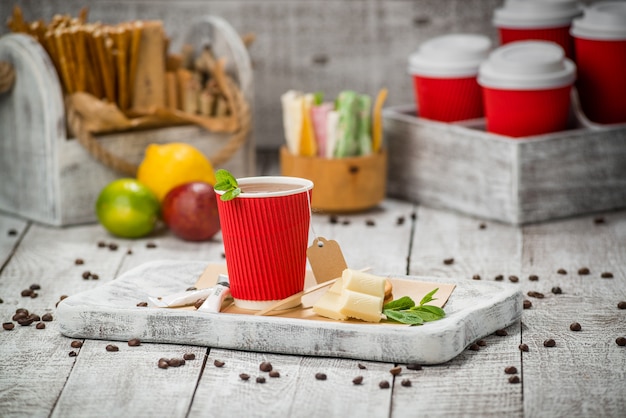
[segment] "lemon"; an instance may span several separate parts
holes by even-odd
[[[137,179],[153,191],[161,202],[169,191],[178,185],[194,181],[199,181],[215,185],[214,171],[211,164],[201,151],[186,143],[169,143],[164,145],[150,144],[146,149],[145,156],[138,169]]]
[[[159,216],[160,203],[155,195],[149,188],[132,178],[122,178],[114,181],[105,186],[100,193],[96,203],[96,213],[99,221],[111,234],[126,238],[138,238],[149,234],[154,228]]]

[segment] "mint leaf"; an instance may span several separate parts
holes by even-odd
[[[415,302],[408,296],[404,296],[399,299],[394,300],[384,305],[383,310],[402,310],[409,309],[415,306]]]
[[[429,312],[440,317],[446,316],[445,315],[445,313],[443,309],[436,306],[428,305],[424,305],[417,307],[413,308],[413,310],[418,310],[424,312]]]
[[[435,289],[424,296],[420,302],[420,306],[424,305],[434,300],[432,296],[440,289],[438,288]]]
[[[410,325],[421,325],[425,322],[420,315],[409,311],[384,310],[383,312],[387,317],[389,319],[402,323]]]
[[[239,188],[235,188],[224,193],[220,198],[223,201],[228,201],[233,199],[238,196],[241,192],[241,189]]]
[[[241,193],[241,189],[238,187],[238,183],[235,177],[228,171],[223,169],[220,169],[215,172],[216,184],[213,186],[215,190],[222,191],[226,192],[219,197],[223,201],[228,201],[233,199]]]
[[[437,288],[425,295],[420,302],[420,306],[416,306],[414,301],[409,296],[404,296],[399,299],[390,302],[384,305],[383,309],[383,313],[389,320],[411,325],[421,325],[426,322],[436,321],[444,317],[445,313],[443,309],[436,306],[428,305],[424,305],[434,299],[433,296],[438,290]]]
[[[442,318],[443,316],[444,315],[427,310],[423,309],[423,307],[417,307],[410,310],[411,313],[420,317],[425,322],[430,322],[435,321]]]

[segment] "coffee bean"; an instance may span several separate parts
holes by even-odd
[[[68,353],[69,357],[76,357],[77,355],[76,351],[72,351],[74,350],[71,351]]]
[[[327,379],[327,375],[323,373],[316,373],[315,376],[316,379],[319,380],[325,380]]]
[[[106,351],[113,352],[115,352],[119,351],[119,347],[115,345],[111,344],[110,344],[105,347]]]
[[[33,320],[33,322],[37,322],[41,320],[40,316],[34,313],[32,313],[27,317]]]
[[[564,269],[561,268],[557,270],[557,273],[561,275],[566,275],[567,273],[568,272]]]
[[[356,376],[352,381],[352,382],[354,385],[358,385],[362,384],[363,380],[363,376]]]
[[[44,322],[38,322],[35,327],[37,328],[35,329],[45,329],[46,325]]]
[[[589,275],[590,273],[590,272],[589,268],[585,267],[578,269],[578,274],[581,275]]]
[[[517,368],[514,366],[509,366],[504,369],[505,374],[517,374]]]
[[[169,359],[168,363],[170,367],[180,367],[182,364],[183,366],[182,359],[176,358],[173,358]]]
[[[601,278],[612,278],[614,277],[612,273],[610,272],[604,272],[602,273],[601,274]]]
[[[42,287],[38,284],[31,284],[29,288],[32,290],[40,290],[41,288]]]
[[[416,220],[417,219],[417,215],[416,212],[412,212],[410,216],[412,220]]]
[[[17,230],[13,229],[9,229],[7,233],[9,237],[10,236],[16,236],[17,234]]]
[[[342,225],[346,225],[344,226],[350,225],[350,221],[348,220],[344,220],[342,223]]]
[[[50,313],[46,313],[42,315],[41,320],[47,322],[49,322],[53,320],[53,315]]]
[[[480,350],[480,346],[476,343],[472,343],[469,347],[470,350],[474,351],[478,351]]]
[[[224,252],[221,253],[221,258],[224,259],[226,258],[226,256]]]
[[[359,369],[365,369],[368,368],[364,365],[360,363],[358,363],[357,366]]]
[[[158,367],[163,369],[167,369],[169,366],[169,361],[168,361],[164,359],[160,359],[158,362]]]
[[[74,265],[82,265],[84,264],[84,260],[80,258],[76,258],[78,259],[75,259],[74,263],[76,264]]]
[[[28,313],[22,312],[17,312],[13,315],[12,320],[17,321],[24,319],[28,317]]]
[[[2,324],[4,330],[9,330],[7,331],[13,330],[15,326],[13,322],[4,322],[3,325]]]
[[[97,244],[97,245],[99,248],[103,248],[106,247],[106,243],[103,241],[99,241]]]
[[[556,343],[554,339],[548,339],[544,341],[543,344],[546,347],[555,347],[556,345]]]
[[[151,249],[157,248],[157,245],[156,244],[152,242],[148,242],[146,245],[146,248]]]
[[[396,221],[396,225],[403,225],[405,222],[405,217],[403,216],[399,216]]]
[[[181,366],[185,365],[186,364],[186,360],[185,360],[182,358],[177,359],[179,360]]]
[[[92,273],[90,277],[93,280],[99,280],[99,275],[97,274]]]
[[[496,276],[495,276],[494,280],[497,281],[502,281],[504,278],[504,276],[500,274]]]
[[[540,292],[532,291],[530,291],[526,293],[529,297],[533,297],[535,298],[542,299],[544,298],[544,294]]]
[[[186,360],[195,360],[195,358],[196,358],[194,353],[186,353],[183,355],[183,359]]]
[[[443,263],[446,265],[452,265],[454,262],[454,258],[447,258],[443,260]]]
[[[389,372],[394,376],[398,376],[397,375],[401,374],[402,370],[403,369],[399,366],[395,366],[397,367],[393,367]]]
[[[134,347],[139,346],[141,345],[141,341],[139,339],[135,338],[128,341],[128,346]]]
[[[538,281],[539,279],[540,278],[536,275],[531,275],[527,278],[531,281]]]
[[[390,383],[386,380],[382,380],[384,381],[379,382],[379,387],[382,389],[388,389],[390,387]]]
[[[70,344],[72,348],[81,348],[83,344],[83,342],[75,340],[73,342],[72,340],[71,344]]]
[[[626,301],[619,301],[617,305],[618,309],[626,309]]]
[[[516,384],[520,383],[520,379],[519,376],[512,376],[508,378],[510,384]]]
[[[33,318],[29,317],[25,317],[27,318],[23,318],[17,321],[19,325],[24,326],[29,326],[34,322]]]
[[[481,223],[479,226],[479,229],[486,229],[486,227],[487,227],[485,223]]]
[[[508,334],[508,332],[504,329],[499,329],[495,331],[495,335],[500,336],[507,336]]]
[[[38,293],[34,292],[32,292],[30,296],[31,298],[35,298],[38,297]]]
[[[480,275],[476,274],[471,278],[474,280],[481,280],[481,279]]]
[[[194,306],[196,309],[199,309],[206,300],[206,298],[201,298],[195,301]]]
[[[411,387],[412,384],[410,380],[408,379],[404,379],[401,381],[401,385],[404,387]]]
[[[477,344],[482,347],[487,346],[487,342],[484,340],[480,340],[476,342],[478,343]]]
[[[266,381],[265,377],[261,376],[256,378],[256,383],[262,384],[266,383]]]
[[[530,309],[532,306],[532,302],[529,300],[524,300],[523,303],[523,309]]]
[[[523,343],[518,346],[518,347],[520,351],[527,352],[529,351],[529,348],[527,344]]]
[[[260,370],[266,372],[268,372],[272,370],[273,368],[270,362],[262,362],[259,367]]]
[[[420,364],[414,363],[410,363],[405,367],[409,370],[422,370],[422,366]]]
[[[135,306],[140,307],[147,307],[148,305],[148,303],[144,301],[137,303],[137,305]]]
[[[274,370],[273,369],[270,373],[269,371],[269,376],[273,378],[278,378],[280,377],[280,373],[278,371]]]
[[[375,221],[373,220],[370,219],[366,220],[366,226],[375,226]]]
[[[21,296],[24,297],[29,297],[33,294],[33,290],[31,289],[25,289],[21,291]]]
[[[622,346],[626,346],[626,338],[624,337],[619,337],[615,340],[617,345]]]
[[[118,245],[115,243],[110,243],[108,246],[109,250],[114,251],[116,251],[118,249]]]
[[[245,381],[249,380],[250,376],[249,375],[245,373],[240,373],[242,374],[239,374],[240,379]]]
[[[220,368],[224,366],[226,364],[223,361],[219,360],[215,359],[217,360],[214,360],[214,366]]]
[[[82,274],[82,278],[86,280],[90,278],[91,274],[90,271],[84,271]]]
[[[128,249],[126,253],[128,255],[132,255],[133,253],[134,252],[130,249]]]
[[[552,287],[551,292],[556,295],[557,294],[562,294],[562,289],[560,287],[556,286],[557,287]]]
[[[1,297],[0,299],[0,304],[3,303],[4,303],[4,301]]]
[[[518,277],[514,275],[510,275],[509,277],[509,281],[514,282],[512,283],[516,283],[520,280],[519,279]]]
[[[573,331],[579,331],[581,330],[581,326],[580,323],[576,322],[575,322],[571,324],[570,325],[570,330]]]
[[[331,215],[329,218],[329,222],[332,224],[337,224],[338,222],[339,221],[337,216],[335,215]]]
[[[604,224],[605,222],[605,218],[600,216],[601,217],[595,217],[593,221],[596,225]]]

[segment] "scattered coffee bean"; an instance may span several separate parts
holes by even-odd
[[[109,243],[108,248],[112,251],[116,251],[118,249],[118,245],[115,243]]]
[[[589,268],[585,267],[578,269],[578,274],[581,275],[589,275],[590,273],[590,272]]]
[[[596,225],[604,224],[605,222],[605,218],[603,217],[595,217],[593,221]]]
[[[147,307],[148,305],[148,303],[144,301],[137,303],[137,305],[135,306],[140,307]]]
[[[472,276],[472,279],[475,280],[481,280],[481,279],[480,275],[476,274]]]
[[[89,271],[84,271],[82,274],[82,278],[86,280],[90,278],[91,274],[91,272]]]
[[[70,345],[71,345],[72,348],[81,348],[83,344],[83,342],[77,340],[73,340],[75,341],[72,341]]]
[[[15,326],[13,322],[4,322],[3,325],[2,324],[4,330],[9,330],[7,331],[13,330]]]
[[[535,291],[528,291],[527,294],[530,297],[539,298],[537,299],[542,299],[545,297],[543,293]]]
[[[622,346],[626,346],[626,338],[624,337],[619,337],[615,340],[617,345]]]
[[[92,273],[90,277],[93,280],[99,280],[99,276],[98,274],[94,274]]]
[[[68,353],[69,357],[76,357],[77,355],[76,351],[72,351],[74,350],[71,351]]]
[[[183,359],[186,360],[195,360],[195,358],[196,358],[194,353],[186,353],[183,355]]]
[[[552,287],[551,292],[554,294],[562,294],[562,289],[558,286],[554,287]]]
[[[614,277],[612,273],[610,272],[604,272],[602,273],[601,274],[601,278],[612,278]]]
[[[539,277],[538,276],[533,274],[534,275],[531,275],[527,278],[531,281],[538,281],[539,279]]]
[[[29,311],[27,309],[23,308],[17,308],[15,312],[17,314],[23,313],[24,314],[27,316],[29,315]]]
[[[414,363],[410,363],[405,367],[409,370],[422,370],[422,366],[420,364]]]
[[[520,280],[519,279],[518,277],[514,275],[510,275],[509,277],[509,281],[514,282],[512,283],[516,283]]]
[[[173,358],[169,359],[168,363],[170,367],[180,367],[182,364],[182,359],[176,358]]]
[[[31,289],[25,289],[21,291],[21,296],[24,297],[29,297],[33,294],[33,290]]]
[[[35,329],[45,329],[46,325],[44,322],[38,322],[35,327],[37,328]]]
[[[327,379],[327,375],[323,373],[316,373],[315,376],[316,379],[319,380],[325,380]]]
[[[478,351],[480,350],[480,346],[476,343],[472,343],[469,347],[470,350],[474,351]]]
[[[412,212],[410,216],[412,220],[416,220],[417,219],[417,215],[416,212]]]
[[[128,346],[134,347],[139,346],[141,345],[141,341],[139,339],[135,338],[128,341]]]
[[[152,242],[148,242],[146,245],[146,248],[151,249],[157,248],[157,245],[156,244]]]
[[[193,286],[189,287],[185,290],[188,291],[193,291],[197,290],[197,287]]]
[[[557,270],[557,273],[561,275],[566,275],[567,273],[568,272],[564,269],[561,268]]]
[[[350,221],[348,220],[344,220],[342,223],[342,225],[350,225]]]
[[[41,288],[42,287],[38,284],[31,284],[30,287],[31,290],[40,290]]]
[[[499,329],[495,331],[495,335],[500,336],[507,336],[508,334],[508,332],[504,329]]]
[[[221,253],[221,258],[224,259],[226,258],[226,256],[224,252]]]
[[[403,369],[399,366],[396,366],[389,370],[389,371],[393,376],[397,376],[397,375],[401,374],[402,370]]]
[[[573,323],[569,325],[571,326],[569,327],[571,331],[580,331],[581,329],[581,327],[580,323],[576,322]]]
[[[201,298],[195,301],[194,306],[196,309],[199,309],[206,300],[206,298]]]
[[[269,376],[272,378],[278,378],[280,377],[280,373],[278,371],[274,370],[273,369],[270,373],[269,371]]]
[[[241,373],[240,375],[239,373],[239,378],[242,380],[246,381],[249,380],[250,376],[249,375],[245,373]]]
[[[33,322],[37,322],[41,320],[40,316],[34,313],[32,313],[27,317],[33,320]]]
[[[486,229],[486,227],[487,227],[485,223],[481,223],[479,226],[479,229],[484,230],[482,229]]]
[[[543,344],[546,347],[555,347],[556,345],[556,343],[554,339],[548,339],[544,341]]]
[[[487,342],[484,340],[480,340],[476,342],[478,343],[477,344],[482,347],[487,346]]]
[[[358,385],[362,384],[363,380],[363,376],[356,376],[352,381],[352,382],[354,385]]]
[[[132,255],[133,253],[132,249],[128,249],[126,253],[128,255]]]
[[[626,309],[626,301],[619,301],[617,305],[618,309]]]
[[[514,366],[509,366],[504,369],[505,374],[517,374],[517,368]]]
[[[403,225],[405,222],[405,217],[403,216],[399,216],[396,221],[396,225]]]
[[[368,368],[364,365],[360,363],[358,363],[357,366],[359,369],[366,369]]]
[[[532,307],[532,303],[531,301],[526,299],[526,300],[523,301],[523,309],[530,309]]]
[[[46,313],[42,315],[41,320],[45,322],[49,322],[53,320],[53,315],[50,313]]]
[[[97,244],[97,245],[99,248],[103,248],[107,246],[105,242],[103,241],[99,241]]]
[[[523,343],[518,346],[518,347],[520,351],[527,352],[529,351],[529,348],[527,344]]]
[[[4,301],[1,297],[0,299],[0,304],[3,303],[4,303]]]
[[[335,215],[331,215],[329,218],[329,222],[332,224],[337,224],[339,221],[338,217]]]
[[[111,344],[110,344],[105,347],[106,351],[113,352],[115,352],[119,351],[119,347],[115,345]]]
[[[78,259],[75,259],[74,263],[76,264],[74,265],[82,265],[84,264],[84,260],[80,258],[76,258]]]
[[[169,366],[169,361],[168,361],[165,359],[160,359],[158,362],[158,367],[163,369],[167,369]]]
[[[516,384],[520,383],[520,379],[519,376],[516,375],[514,376],[509,377],[508,381],[512,384]]]
[[[265,377],[261,376],[256,378],[256,383],[262,384],[266,383],[266,381]]]
[[[401,381],[401,385],[404,387],[411,387],[412,384],[410,380],[408,379],[404,379]]]
[[[502,281],[504,278],[504,276],[500,274],[496,276],[495,276],[494,280],[497,281]]]
[[[17,230],[13,229],[9,229],[7,233],[9,237],[10,236],[16,236],[17,234]]]
[[[32,292],[30,296],[31,298],[35,298],[38,297],[38,293],[34,292]]]
[[[28,313],[24,312],[17,312],[12,316],[12,320],[14,321],[18,321],[20,320],[28,317]]]
[[[260,370],[266,372],[268,372],[272,370],[273,368],[270,362],[262,362],[259,367]]]
[[[386,380],[382,380],[384,381],[379,382],[379,387],[382,389],[388,389],[390,387],[390,383]]]
[[[224,366],[226,364],[223,361],[219,360],[215,359],[217,360],[214,360],[214,366],[220,368]]]
[[[370,219],[366,220],[366,226],[375,226],[375,221],[373,220]]]
[[[443,260],[443,263],[446,265],[452,265],[454,262],[454,258],[447,258]]]
[[[34,321],[32,317],[28,317],[20,319],[17,321],[19,325],[24,326],[30,326]]]

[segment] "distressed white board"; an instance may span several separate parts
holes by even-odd
[[[350,358],[390,362],[415,362],[423,364],[436,364],[448,361],[463,351],[465,347],[476,340],[511,324],[521,316],[522,295],[518,288],[504,283],[477,283],[462,279],[414,277],[421,280],[457,284],[456,288],[445,307],[447,314],[442,320],[416,327],[390,326],[291,319],[267,316],[247,316],[223,313],[218,315],[192,311],[136,307],[137,303],[156,296],[178,292],[192,285],[207,266],[208,262],[154,261],[130,270],[119,278],[98,288],[69,297],[59,304],[57,312],[60,330],[64,335],[75,338],[89,338],[127,341],[132,338],[139,338],[143,341],[200,345],[223,348],[291,354]]]

